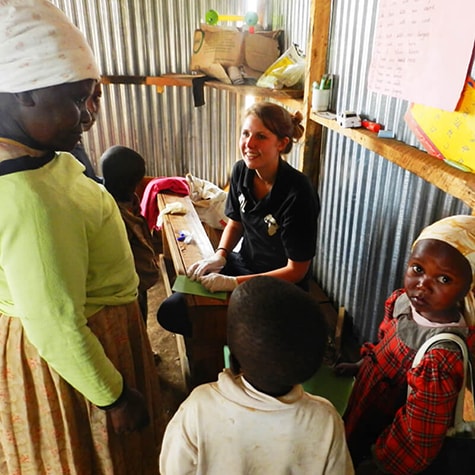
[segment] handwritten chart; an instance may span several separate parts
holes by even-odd
[[[368,79],[368,86],[371,91],[450,111],[455,109],[464,85],[475,43],[475,29],[473,25],[473,0],[379,0],[379,8],[373,47],[373,54]]]

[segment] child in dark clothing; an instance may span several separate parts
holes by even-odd
[[[140,200],[135,191],[137,186],[145,175],[145,162],[142,156],[132,149],[122,146],[113,146],[104,152],[100,159],[104,182],[106,188],[116,200],[126,227],[127,232],[134,258],[136,271],[139,277],[138,298],[143,317],[146,323],[148,310],[147,299],[147,290],[157,282],[159,275],[158,265],[150,232],[146,221],[140,212]]]

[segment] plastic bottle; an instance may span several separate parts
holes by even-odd
[[[233,85],[244,85],[245,81],[240,69],[241,68],[239,68],[235,66],[230,66],[227,71],[229,77]]]

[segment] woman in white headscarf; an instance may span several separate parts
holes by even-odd
[[[3,0],[0,4],[0,200],[2,207],[0,218],[0,474],[157,474],[158,451],[163,428],[159,405],[161,401],[151,348],[136,299],[138,280],[122,219],[112,196],[101,186],[85,177],[83,166],[68,153],[80,139],[83,125],[90,119],[85,103],[100,77],[92,52],[80,31],[72,25],[63,13],[46,0]]]

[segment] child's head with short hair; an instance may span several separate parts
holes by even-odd
[[[475,324],[475,298],[473,293],[475,284],[475,216],[458,215],[442,219],[425,228],[414,243],[407,267],[404,283],[407,294],[415,310],[430,321],[441,323],[457,322],[461,312],[467,324]]]
[[[327,344],[327,325],[317,302],[307,293],[294,284],[269,276],[257,276],[238,286],[232,293],[228,308],[227,337],[233,363],[243,374],[246,380],[259,390],[273,396],[280,396],[289,392],[294,385],[304,382],[312,376],[321,365]]]
[[[145,161],[143,157],[134,150],[123,146],[118,145],[111,147],[104,152],[100,160],[105,187],[114,197],[118,201],[130,201],[137,186],[145,175]]]

